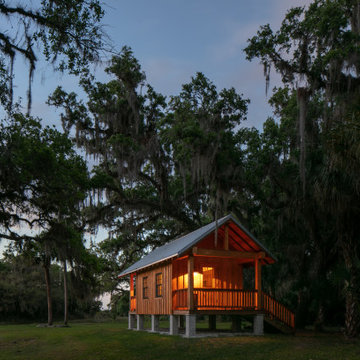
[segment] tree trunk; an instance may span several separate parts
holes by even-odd
[[[324,329],[324,307],[322,303],[322,301],[321,300],[319,306],[316,319],[314,325],[314,330],[318,332],[322,332]]]
[[[64,325],[68,325],[68,296],[67,277],[67,268],[66,259],[63,263],[64,279]]]
[[[359,270],[356,263],[356,253],[355,249],[351,245],[351,241],[347,242],[346,239],[343,239],[343,252],[345,263],[346,268],[349,274],[349,279],[345,286],[345,304],[346,308],[345,313],[345,338],[355,338],[359,334],[360,322],[360,298],[359,294],[360,290],[360,283],[359,285],[360,277]]]
[[[309,304],[307,291],[302,289],[301,288],[298,292],[298,299],[297,308],[295,314],[296,324],[295,324],[297,329],[302,329],[306,327],[307,321],[308,308]]]
[[[48,259],[46,259],[44,265],[43,264],[44,269],[46,285],[47,295],[48,315],[48,324],[50,327],[53,323],[52,303],[51,292],[50,273],[49,268],[50,270],[50,260]]]
[[[350,338],[348,339],[357,337],[359,330],[359,303],[358,296],[353,291],[348,288],[346,292],[346,302],[345,325],[345,337]],[[349,288],[351,286],[349,283]]]
[[[305,195],[306,181],[305,171],[306,151],[306,147],[305,138],[306,130],[305,126],[306,116],[307,90],[304,88],[297,88],[297,94],[299,110],[299,132],[300,154],[300,159],[299,163],[301,184],[302,182],[303,195]]]

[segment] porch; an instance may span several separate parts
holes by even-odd
[[[188,289],[175,290],[172,292],[173,296],[173,313],[178,315],[183,314],[212,314],[221,313],[245,315],[246,314],[264,314],[266,320],[294,329],[295,325],[295,317],[293,312],[270,296],[261,291],[255,290],[227,289],[212,289],[194,288],[192,299],[193,305],[192,309],[188,307],[189,294]]]
[[[225,314],[252,315],[263,314],[266,320],[276,327],[283,326],[292,331],[295,326],[295,318],[293,313],[286,307],[267,294],[262,291],[261,278],[262,261],[264,257],[264,253],[247,252],[237,253],[228,250],[222,251],[197,248],[193,248],[192,254],[173,261],[172,284],[172,308],[173,314]],[[244,289],[244,275],[246,269],[249,275],[253,278],[247,286],[254,289]]]

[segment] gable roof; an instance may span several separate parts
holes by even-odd
[[[218,220],[208,224],[190,233],[176,239],[154,250],[150,253],[129,267],[121,273],[120,273],[118,277],[122,277],[144,268],[174,257],[178,257],[185,254],[187,251],[208,235],[215,231],[216,227],[219,228],[226,223],[230,221],[236,225],[254,244],[254,245],[250,247],[257,251],[264,251],[270,260],[276,261],[276,258],[245,228],[230,214]]]

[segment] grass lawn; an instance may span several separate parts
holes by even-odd
[[[141,360],[160,359],[183,359],[187,360],[200,359],[215,359],[219,360],[234,359],[244,360],[248,359],[285,360],[305,359],[310,360],[322,359],[327,360],[360,360],[360,339],[347,343],[340,334],[328,334],[300,333],[294,336],[280,335],[267,335],[260,337],[251,336],[190,339],[127,330],[127,324],[126,320],[116,322],[94,323],[74,323],[68,328],[38,328],[35,324],[23,325],[0,325],[0,359],[43,360],[49,359],[84,360],[137,359]]]

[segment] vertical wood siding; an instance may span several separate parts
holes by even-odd
[[[136,313],[139,314],[153,314],[153,315],[170,314],[172,313],[172,291],[171,286],[172,276],[171,263],[151,269],[151,270],[137,274],[136,309]],[[157,273],[162,273],[163,278],[163,282],[162,289],[163,295],[160,297],[156,297],[156,286],[155,277]],[[143,300],[143,278],[147,276],[148,292],[148,298]]]

